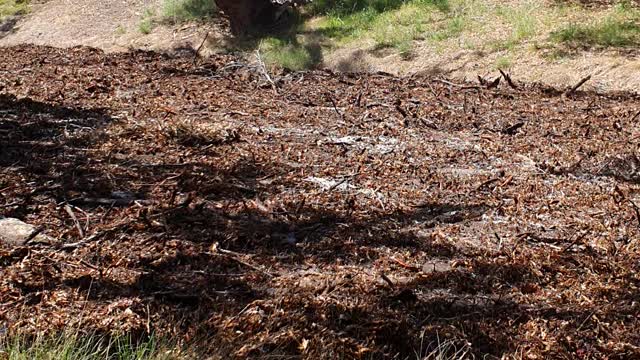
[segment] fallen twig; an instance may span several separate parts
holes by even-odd
[[[395,288],[395,286],[393,282],[383,273],[380,273],[381,278],[392,288]]]
[[[572,248],[573,246],[586,237],[589,233],[590,232],[584,232],[584,233],[578,236],[567,246],[562,250],[562,252],[566,252]]]
[[[39,226],[35,229],[34,229],[24,241],[24,244],[27,245],[41,233],[45,228],[44,226]]]
[[[410,265],[396,258],[392,258],[392,260],[402,267],[409,270],[416,271],[420,271],[421,269],[415,266]]]
[[[84,231],[71,207],[67,204],[64,208],[65,210],[72,219],[73,220],[81,238],[84,238]]]
[[[500,180],[499,176],[498,178],[492,178],[488,180],[485,181],[476,187],[476,192],[484,187],[489,185]]]
[[[582,79],[574,86],[567,91],[566,91],[564,95],[567,96],[571,95],[574,93],[583,85],[588,81],[591,79],[592,75],[588,75],[588,76]]]
[[[497,77],[497,78],[487,85],[486,88],[489,89],[497,88],[499,86],[501,79],[501,77]]]
[[[501,131],[503,133],[509,135],[514,135],[517,131],[519,129],[526,124],[523,122],[518,122],[514,124],[510,126],[509,126]]]
[[[512,79],[509,74],[504,72],[503,70],[499,69],[499,71],[505,80],[507,81],[508,85],[514,89],[518,89],[517,85],[512,81]]]
[[[332,104],[334,110],[343,121],[344,119],[344,115],[338,108],[337,104],[330,93],[326,93],[326,97],[329,99]]]
[[[636,219],[638,223],[639,228],[640,226],[640,209],[638,206],[633,200],[629,199],[628,200],[630,204],[631,204],[634,209],[636,215]]]
[[[242,254],[220,248],[217,243],[212,246],[212,251],[206,253],[209,255],[222,255],[243,265],[259,272],[270,277],[275,277],[277,276],[267,271],[262,269],[257,266],[247,262],[239,258]]]
[[[260,52],[259,50],[256,50],[256,59],[258,64],[258,68],[262,74],[271,85],[274,91],[275,93],[276,91],[276,86],[274,81],[273,81],[266,68],[266,66],[261,57]]]
[[[2,205],[0,205],[0,209],[2,208],[6,208],[19,205],[23,203],[20,201],[16,201],[14,202]]]
[[[199,46],[196,51],[194,55],[194,59],[193,61],[194,65],[195,65],[201,49],[204,45],[206,41],[209,36],[209,34],[211,33],[207,32],[204,38]]]
[[[468,85],[458,84],[442,79],[434,79],[433,81],[442,83],[446,85],[454,86],[464,90],[465,89],[481,89],[481,87],[476,85]]]

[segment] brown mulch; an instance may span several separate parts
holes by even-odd
[[[265,74],[259,65],[226,55],[202,60],[143,52],[106,55],[96,49],[19,46],[0,50],[0,214],[40,226],[55,242],[0,249],[0,326],[14,333],[72,329],[143,336],[150,333],[199,344],[204,354],[245,358],[288,356],[307,358],[418,358],[436,350],[484,358],[632,358],[640,356],[639,291],[640,161],[637,156],[640,133],[640,97],[628,94],[570,94],[536,85],[502,83],[495,89],[425,77],[395,78],[384,74],[344,75],[323,71]]]

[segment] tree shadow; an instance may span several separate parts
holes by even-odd
[[[23,217],[26,213],[26,204],[44,193],[55,193],[54,198],[64,202],[66,192],[76,186],[82,186],[82,174],[77,171],[78,164],[84,164],[89,160],[86,155],[86,148],[91,147],[95,138],[100,136],[101,129],[113,121],[104,109],[85,109],[71,108],[32,100],[27,98],[19,99],[12,95],[0,94],[0,158],[0,164],[6,174],[13,174],[16,184],[4,184],[4,186],[19,186],[25,182],[33,182],[38,185],[22,198],[22,205],[2,211],[5,216]]]
[[[23,15],[19,14],[17,15],[10,16],[4,19],[0,20],[0,40],[14,33],[18,30],[17,24]]]
[[[213,167],[198,163],[174,164],[145,164],[133,158],[95,152],[109,138],[101,129],[114,121],[107,110],[72,108],[2,94],[0,121],[3,166],[11,167],[11,172],[26,178],[31,185],[13,194],[23,202],[2,214],[23,218],[39,203],[73,204],[77,216],[87,214],[117,225],[99,230],[87,245],[61,249],[67,262],[58,263],[48,260],[32,269],[31,275],[11,275],[14,295],[27,299],[25,306],[45,306],[46,295],[63,291],[78,292],[91,304],[117,304],[134,298],[143,300],[145,305],[130,305],[130,311],[149,316],[163,316],[163,322],[176,324],[183,332],[197,328],[203,335],[217,332],[214,319],[239,313],[253,302],[273,300],[273,280],[283,268],[303,266],[309,258],[331,267],[339,257],[346,265],[362,262],[355,249],[383,247],[396,250],[423,251],[434,257],[451,258],[461,255],[458,249],[403,230],[407,226],[418,222],[431,226],[460,223],[479,216],[487,210],[487,206],[429,203],[410,211],[394,212],[375,212],[364,218],[352,215],[348,209],[334,210],[296,204],[272,207],[260,203],[259,199],[273,195],[274,186],[257,181],[267,175],[283,175],[293,170],[285,167],[273,168],[247,157],[240,159],[234,167]],[[385,311],[378,320],[388,321],[389,325],[379,329],[369,320],[360,326],[356,309],[333,309],[330,317],[320,320],[315,318],[326,311],[320,308],[315,316],[309,308],[309,318],[326,325],[335,337],[347,336],[358,342],[368,341],[373,330],[380,340],[395,342],[399,322]],[[116,204],[113,193],[137,188],[139,183],[167,185],[166,178],[174,182],[167,191],[150,190],[139,192],[128,202]],[[17,252],[2,261],[3,270],[17,265],[28,255]],[[73,230],[65,232],[66,242],[87,239]],[[397,344],[388,349],[410,354],[410,347]],[[59,227],[72,230],[78,225],[68,218]],[[67,263],[89,264],[89,269],[67,268]],[[84,324],[99,332],[109,332],[98,323]],[[132,336],[145,336],[145,328],[133,328]],[[203,145],[193,144],[184,147],[200,152]],[[296,346],[286,348],[287,354],[299,354]],[[234,144],[213,144],[212,151]],[[95,166],[105,163],[121,172]],[[379,297],[387,299],[387,291],[380,290]],[[128,250],[114,252],[119,246]],[[113,264],[127,262],[125,267]]]
[[[0,121],[0,130],[3,135],[0,139],[0,144],[2,151],[0,158],[0,166],[9,166],[17,164],[34,173],[48,172],[53,163],[42,162],[42,156],[47,154],[53,156],[60,155],[65,147],[77,147],[89,145],[89,137],[97,130],[113,120],[101,109],[77,109],[54,105],[25,98],[19,99],[12,95],[0,94],[0,107],[2,111]]]

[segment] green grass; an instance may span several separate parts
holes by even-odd
[[[152,338],[142,342],[136,343],[125,337],[110,339],[98,336],[81,336],[77,334],[64,334],[59,336],[43,337],[27,340],[22,338],[0,339],[0,359],[13,360],[102,360],[106,359],[121,360],[154,360],[187,359],[180,351],[173,350],[169,347],[161,346],[157,340]]]
[[[126,28],[122,25],[118,25],[114,31],[115,35],[120,36],[124,35],[126,32]]]
[[[163,0],[162,9],[162,16],[164,20],[174,23],[204,19],[215,17],[217,10],[214,0]]]
[[[312,68],[320,62],[321,58],[319,54],[320,50],[317,46],[303,45],[298,42],[295,38],[286,39],[272,38],[266,38],[261,40],[259,46],[259,50],[266,64],[273,65],[292,70],[300,70]]]
[[[538,13],[541,12],[541,6],[529,3],[522,6],[516,7],[500,7],[497,11],[497,15],[503,18],[512,28],[512,32],[510,35],[511,40],[515,42],[519,42],[533,37],[537,31]]]
[[[29,0],[0,0],[0,20],[1,20],[8,16],[25,13],[28,11]]]
[[[463,18],[453,11],[451,2],[447,0],[378,0],[364,1],[346,0],[333,7],[327,5],[330,1],[318,1],[312,4],[311,14],[324,16],[315,30],[340,44],[344,44],[365,39],[373,41],[375,48],[394,48],[404,57],[412,52],[413,44],[416,40],[433,39],[446,39],[460,33],[465,28],[466,24]]]
[[[146,9],[144,12],[143,16],[138,26],[138,30],[143,34],[147,34],[151,33],[151,32],[155,26],[155,13],[154,11],[150,9]]]
[[[586,8],[575,4],[561,3],[553,4],[530,0],[506,3],[494,0],[488,1],[464,0],[316,0],[304,8],[302,17],[307,21],[290,38],[268,38],[254,44],[253,50],[260,46],[266,62],[291,69],[302,69],[315,66],[323,56],[337,49],[362,49],[375,56],[384,56],[395,53],[407,60],[417,57],[418,45],[432,53],[453,53],[461,50],[500,53],[497,62],[488,66],[504,68],[512,66],[509,61],[523,55],[534,56],[540,49],[544,50],[544,55],[565,53],[568,47],[564,46],[564,52],[551,51],[561,44],[585,47],[630,47],[640,45],[640,10],[637,6],[620,4],[612,8]],[[310,51],[309,42],[316,42],[318,52]]]
[[[512,59],[510,56],[502,56],[496,59],[495,68],[496,69],[506,70],[510,68],[513,64]]]
[[[559,30],[552,32],[551,37],[553,41],[567,45],[571,47],[583,48],[594,47],[606,48],[611,47],[634,47],[640,45],[640,9],[629,5],[619,4],[612,13],[604,17],[585,24],[572,23],[565,26]]]

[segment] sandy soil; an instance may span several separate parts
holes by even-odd
[[[0,46],[14,45],[23,43],[61,47],[69,47],[81,45],[99,48],[109,52],[118,51],[125,51],[132,48],[136,49],[169,51],[182,48],[195,48],[201,43],[207,32],[217,33],[215,24],[190,24],[174,26],[156,26],[150,34],[142,34],[138,29],[146,9],[156,9],[161,3],[157,0],[86,0],[80,1],[52,0],[33,4],[31,12],[4,29],[4,34],[0,36]]]
[[[623,53],[614,51],[604,52],[580,52],[557,61],[546,58],[544,52],[530,51],[510,58],[512,65],[507,70],[517,79],[528,82],[537,82],[560,87],[572,86],[586,76],[592,75],[592,79],[584,87],[598,91],[624,90],[634,92],[640,92],[640,59],[635,52]],[[439,75],[461,79],[474,80],[479,76],[499,76],[495,63],[504,53],[486,53],[470,50],[462,50],[451,53],[434,51],[432,47],[424,46],[416,51],[416,57],[406,61],[398,54],[391,52],[376,52],[359,49],[341,49],[325,58],[326,65],[336,70],[357,71],[382,71],[398,75],[416,73]]]

